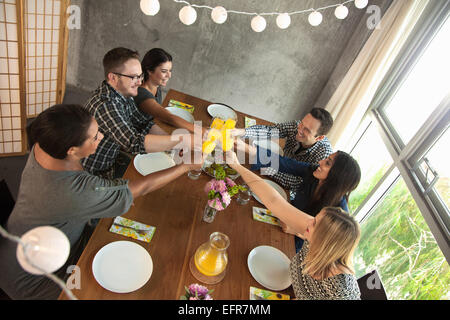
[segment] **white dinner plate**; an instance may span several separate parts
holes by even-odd
[[[166,110],[175,115],[178,116],[191,123],[194,123],[194,118],[190,112],[184,109],[176,107],[166,107]]]
[[[284,155],[284,153],[279,144],[272,140],[262,140],[258,139],[253,141],[253,144],[263,148],[269,150],[274,153],[276,153],[282,156]]]
[[[263,179],[263,181],[264,181],[270,185],[277,190],[278,193],[286,200],[287,200],[287,195],[283,188],[281,186],[276,183],[272,181],[267,179]],[[252,192],[253,197],[259,202],[264,205],[264,204],[257,196],[257,195]]]
[[[229,107],[221,104],[212,104],[207,107],[207,109],[208,113],[214,118],[219,118],[225,121],[228,119],[232,119],[236,121],[237,121],[237,115],[235,111]]]
[[[145,285],[150,278],[153,270],[153,263],[150,254],[140,245],[130,241],[116,241],[102,247],[95,256],[92,265],[92,269],[94,277],[99,284],[104,288],[110,291],[118,293],[126,293],[134,291]]]
[[[261,285],[271,290],[279,291],[288,288],[291,284],[291,279],[289,273],[290,259],[282,252],[278,249],[270,246],[263,245],[255,248],[248,254],[248,267],[253,278]]]
[[[134,159],[134,165],[137,171],[141,174],[145,176],[151,173],[159,171],[175,166],[175,162],[170,156],[163,152],[155,152],[157,153],[138,154]]]

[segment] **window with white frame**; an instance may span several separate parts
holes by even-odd
[[[450,173],[449,157],[450,133],[450,87],[448,79],[450,68],[450,9],[448,3],[429,10],[419,23],[416,30],[376,94],[370,109],[354,136],[354,141],[345,149],[355,157],[361,167],[362,177],[360,185],[351,195],[349,203],[350,211],[361,224],[361,241],[355,253],[355,265],[357,278],[376,268],[390,299],[450,299],[449,243]]]

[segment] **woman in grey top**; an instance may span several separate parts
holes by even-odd
[[[272,213],[289,225],[294,226],[296,230],[300,230],[305,237],[305,243],[302,248],[291,260],[290,273],[295,294],[297,299],[318,299],[322,300],[353,299],[360,299],[360,293],[352,265],[352,257],[360,237],[360,228],[354,218],[340,208],[324,207],[314,218],[293,206],[287,201],[272,187],[266,183],[257,175],[239,164],[236,154],[232,152],[227,154],[227,163],[240,174],[246,183]]]
[[[88,221],[93,218],[112,217],[122,215],[128,211],[135,198],[157,189],[190,170],[201,167],[201,164],[180,165],[129,181],[121,179],[109,180],[92,175],[83,170],[80,160],[94,153],[103,135],[99,132],[97,123],[88,111],[77,105],[55,105],[41,113],[27,129],[31,151],[22,175],[17,202],[7,222],[6,228],[12,234],[19,236],[38,226],[49,225],[57,228],[65,233],[71,243],[71,254],[66,265],[55,273],[63,279],[68,265],[75,264],[83,246],[87,242],[84,238],[87,234],[85,228]],[[56,299],[62,290],[57,285],[44,276],[31,275],[24,271],[17,262],[16,253],[17,244],[2,238],[0,242],[0,286],[12,299]]]

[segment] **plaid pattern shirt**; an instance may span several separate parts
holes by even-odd
[[[308,163],[317,164],[320,160],[325,159],[333,152],[331,145],[327,137],[317,142],[309,148],[303,149],[300,143],[295,139],[298,129],[299,120],[282,123],[280,123],[273,126],[256,125],[246,128],[244,138],[248,138],[254,140],[264,140],[285,138],[286,142],[283,150],[285,157]],[[264,168],[264,174],[269,175],[277,182],[289,190],[294,192],[299,188],[302,181],[301,177],[296,176],[280,172],[272,168]]]
[[[82,164],[85,170],[93,174],[99,171],[109,170],[113,165],[120,149],[126,152],[134,154],[146,153],[144,143],[146,135],[153,124],[151,117],[141,112],[135,104],[133,98],[126,98],[109,85],[105,80],[100,87],[95,90],[92,97],[86,103],[85,107],[96,120],[99,126],[99,130],[104,136],[95,153],[82,160]]]

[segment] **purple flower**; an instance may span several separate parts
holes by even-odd
[[[185,287],[185,291],[186,291],[185,295],[180,297],[181,300],[213,300],[213,299],[210,294],[215,290],[213,290],[209,291],[208,288],[205,287],[196,283],[189,285],[189,287]]]
[[[205,287],[196,283],[195,284],[191,284],[188,289],[189,289],[189,291],[192,296],[201,298],[206,296],[207,294],[208,296],[208,288]]]

